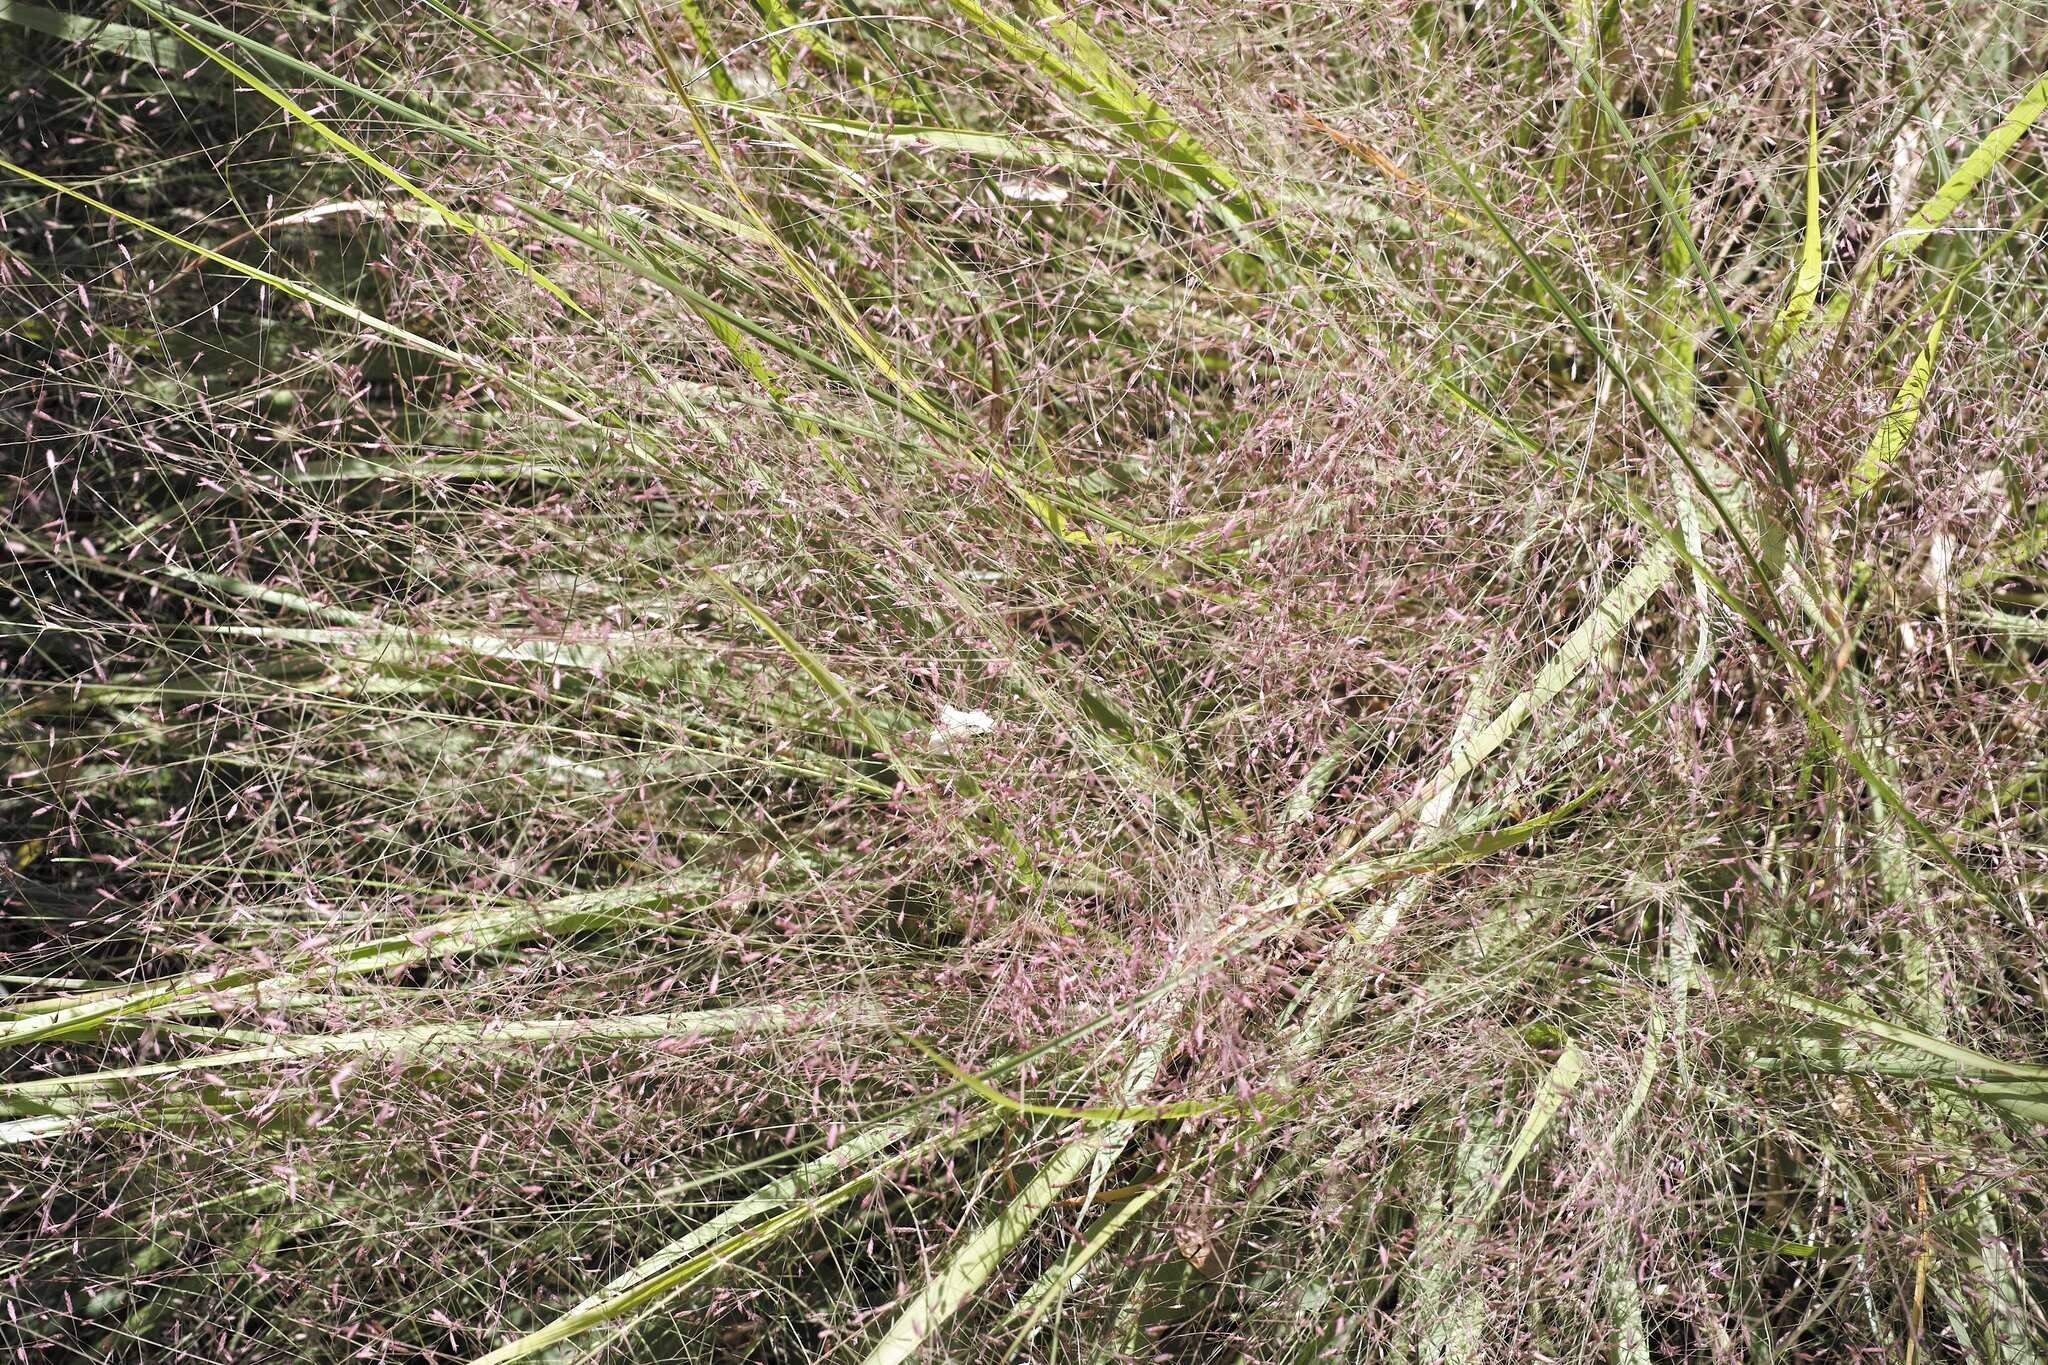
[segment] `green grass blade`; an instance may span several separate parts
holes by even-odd
[[[165,1006],[194,998],[269,998],[338,977],[359,976],[399,968],[438,957],[525,942],[547,934],[619,922],[646,910],[715,892],[710,878],[686,878],[650,886],[615,888],[570,894],[540,905],[467,911],[428,921],[410,930],[323,952],[301,951],[268,968],[210,969],[186,973],[159,982],[90,994],[86,999],[59,997],[10,1005],[0,1012],[0,1047],[92,1036],[113,1021],[146,1015]]]
[[[1817,85],[1810,100],[1807,157],[1805,177],[1805,226],[1791,293],[1771,327],[1766,344],[1766,358],[1775,356],[1802,331],[1813,310],[1822,279],[1822,248],[1819,169],[1818,90]]]
[[[1107,1132],[1098,1132],[1065,1144],[1045,1163],[1002,1211],[970,1235],[916,1291],[865,1356],[860,1365],[901,1365],[919,1352],[955,1313],[968,1304],[1030,1231],[1061,1191],[1085,1173],[1107,1140]]]
[[[1995,128],[1983,138],[1935,192],[1910,215],[1905,226],[1867,256],[1847,286],[1832,295],[1824,312],[1824,327],[1807,334],[1805,346],[1795,345],[1789,349],[1796,352],[1816,343],[1822,333],[1834,331],[1846,319],[1854,303],[1873,281],[1887,278],[1900,266],[1915,257],[2048,110],[2048,77],[2043,77],[2030,87]]]
[[[716,570],[706,568],[700,572],[781,648],[836,705],[848,721],[852,723],[877,755],[886,758],[913,790],[925,785],[917,770],[902,757],[892,739],[872,718],[869,711],[825,661],[797,640],[747,594]]]
[[[1046,1271],[1013,1308],[1010,1317],[1023,1317],[1002,1360],[1013,1360],[1044,1321],[1061,1303],[1069,1285],[1109,1248],[1128,1225],[1171,1186],[1171,1178],[1164,1178],[1124,1200],[1119,1206],[1102,1216],[1081,1238],[1078,1244],[1062,1259]]]
[[[1852,497],[1866,494],[1883,481],[1909,446],[1921,418],[1925,394],[1932,377],[1945,323],[1958,291],[1952,286],[1944,295],[1891,402],[1860,459],[1847,478],[1847,487]]]
[[[160,32],[72,13],[65,13],[14,0],[0,0],[0,24],[13,24],[27,30],[113,54],[145,61],[166,68],[174,68],[190,59],[177,40]]]
[[[621,1275],[549,1323],[476,1359],[473,1365],[505,1365],[534,1356],[572,1338],[650,1306],[734,1260],[813,1220],[871,1188],[882,1166],[827,1189],[827,1183],[898,1142],[911,1131],[907,1122],[879,1125],[847,1139],[834,1150],[765,1185]]]
[[[1904,227],[1885,242],[1882,251],[1886,266],[1917,253],[1927,238],[1945,224],[1982,181],[1996,167],[2048,109],[2048,76],[2042,77],[2019,99],[2001,122],[1983,138],[1941,186],[1908,219]]]
[[[584,311],[553,281],[466,214],[448,206],[402,172],[303,107],[297,101],[246,66],[192,34],[179,28],[177,19],[148,0],[128,0],[153,18],[178,30],[179,37],[314,134],[437,214],[445,223],[480,240],[490,252],[577,314]]]
[[[360,325],[387,340],[471,372],[495,377],[557,416],[578,425],[594,420],[565,404],[535,384],[481,358],[432,341],[367,312],[311,284],[292,280],[237,260],[116,207],[80,189],[59,182],[0,157],[0,170],[80,203],[210,263]]]
[[[149,1064],[0,1084],[0,1108],[12,1102],[120,1091],[138,1081],[198,1071],[217,1072],[276,1063],[289,1064],[343,1056],[372,1055],[411,1057],[454,1051],[499,1051],[556,1043],[611,1043],[676,1038],[724,1037],[766,1029],[784,1029],[815,1022],[834,1028],[880,1021],[879,1012],[862,1013],[823,1001],[804,1005],[754,1005],[681,1013],[414,1025],[337,1033],[284,1036],[261,1045]]]
[[[1568,1043],[1539,1086],[1537,1092],[1477,1213],[1477,1221],[1484,1222],[1494,1209],[1523,1162],[1560,1113],[1583,1078],[1586,1070],[1586,1057],[1576,1045]]]

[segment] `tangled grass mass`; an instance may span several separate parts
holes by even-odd
[[[11,1361],[1106,1365],[2048,1363],[2048,14],[2038,0],[289,0],[0,0],[0,831],[0,1358]]]

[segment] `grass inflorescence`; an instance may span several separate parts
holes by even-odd
[[[2047,14],[2029,0],[1791,8],[1703,3],[1059,6],[1048,0],[566,4],[0,0],[0,447],[0,1347],[34,1361],[1318,1362],[1953,1360],[2038,1365],[2047,1357],[2048,873]]]

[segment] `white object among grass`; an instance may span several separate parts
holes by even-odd
[[[937,721],[928,739],[933,747],[944,748],[962,739],[989,734],[997,728],[997,721],[987,712],[978,710],[963,711],[942,703]]]

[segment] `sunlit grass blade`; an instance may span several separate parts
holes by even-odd
[[[1476,1216],[1481,1222],[1490,1215],[1525,1160],[1565,1106],[1585,1075],[1586,1061],[1584,1054],[1576,1045],[1568,1043],[1541,1082],[1494,1178],[1492,1186],[1480,1204]]]
[[[574,893],[543,904],[467,911],[427,920],[407,932],[380,936],[356,944],[304,951],[270,967],[250,966],[201,970],[142,985],[24,1002],[11,1000],[0,1011],[0,1046],[16,1046],[50,1039],[91,1037],[113,1021],[140,1016],[184,1000],[273,999],[332,979],[383,972],[435,958],[525,942],[544,935],[618,923],[650,908],[705,894],[711,888],[707,878],[691,878],[665,884]]]
[[[480,240],[489,251],[575,313],[583,311],[560,287],[467,214],[448,206],[409,177],[299,104],[296,100],[235,59],[192,34],[179,30],[179,37],[245,85],[254,90],[320,138],[437,214],[443,222]],[[162,23],[177,29],[177,19],[148,0],[129,1]]]
[[[1171,1190],[1171,1179],[1163,1176],[1159,1182],[1130,1194],[1088,1228],[1075,1245],[1062,1259],[1048,1269],[1012,1309],[1010,1319],[1022,1318],[1003,1357],[1008,1361],[1021,1352],[1049,1315],[1057,1310],[1070,1284],[1109,1249],[1124,1231],[1154,1200]]]
[[[1518,693],[1484,725],[1457,746],[1423,788],[1377,822],[1360,842],[1368,849],[1378,845],[1430,801],[1489,759],[1526,721],[1556,700],[1631,624],[1659,589],[1672,579],[1680,562],[1677,554],[1660,543],[1653,543],[1638,562],[1609,590],[1547,660],[1529,687]]]
[[[1060,1192],[1088,1171],[1109,1135],[1099,1132],[1062,1145],[996,1215],[967,1237],[911,1296],[863,1358],[860,1365],[901,1365],[922,1350],[955,1314],[968,1304],[1032,1229]]]
[[[1824,326],[1807,334],[1808,346],[1840,327],[1855,304],[1875,282],[1889,277],[1900,266],[1917,256],[1941,230],[2048,109],[2048,76],[2036,81],[1944,181],[1907,219],[1907,224],[1866,256],[1847,285],[1831,296],[1823,314]]]
[[[655,1304],[728,1264],[821,1217],[871,1188],[891,1161],[874,1160],[913,1131],[908,1122],[877,1125],[848,1138],[830,1152],[757,1189],[621,1275],[544,1326],[477,1358],[472,1365],[509,1365]],[[849,1171],[872,1162],[863,1174],[832,1184]],[[962,1144],[972,1138],[964,1133],[955,1137]]]
[[[1263,216],[1258,205],[1233,175],[1128,75],[1074,17],[1046,2],[1034,6],[1039,21],[1027,25],[999,14],[975,0],[950,0],[955,10],[1073,97],[1112,131],[1149,153],[1131,163],[1134,170],[1186,207],[1211,207],[1252,243],[1263,241],[1254,226]],[[1065,51],[1046,34],[1066,45]]]
[[[1767,358],[1777,355],[1789,341],[1799,336],[1812,313],[1822,280],[1822,251],[1819,162],[1818,91],[1816,87],[1809,105],[1808,144],[1805,177],[1805,221],[1800,250],[1790,293],[1772,324],[1764,349]]]
[[[751,1005],[674,1014],[493,1021],[480,1024],[420,1024],[335,1033],[287,1035],[256,1046],[196,1055],[182,1059],[0,1084],[0,1109],[18,1101],[118,1093],[140,1081],[195,1072],[214,1073],[275,1064],[292,1064],[359,1055],[412,1058],[446,1052],[485,1053],[560,1043],[604,1044],[665,1039],[701,1039],[802,1026],[838,1027],[879,1021],[878,1012],[849,1009],[836,1002],[812,1002],[807,1005]]]
[[[1934,193],[1910,215],[1904,227],[1887,239],[1882,248],[1885,269],[1901,258],[1916,254],[1929,236],[1944,226],[1990,172],[1998,166],[2048,109],[2048,76],[2043,76],[2026,91],[2001,120],[1971,151]]]
[[[175,39],[157,31],[73,13],[60,12],[17,0],[0,0],[0,24],[14,24],[30,31],[145,61],[171,69],[190,57]]]
[[[1939,352],[1943,329],[1957,293],[1953,286],[1944,295],[1921,336],[1919,346],[1869,444],[1847,478],[1847,487],[1852,496],[1862,496],[1884,480],[1910,445],[1921,418],[1924,400]]]
[[[386,339],[469,372],[492,375],[563,420],[579,424],[592,420],[532,382],[480,357],[437,343],[367,312],[308,282],[291,280],[227,256],[112,205],[76,187],[66,185],[0,157],[0,170],[70,199],[221,268],[308,303],[358,325]]]

